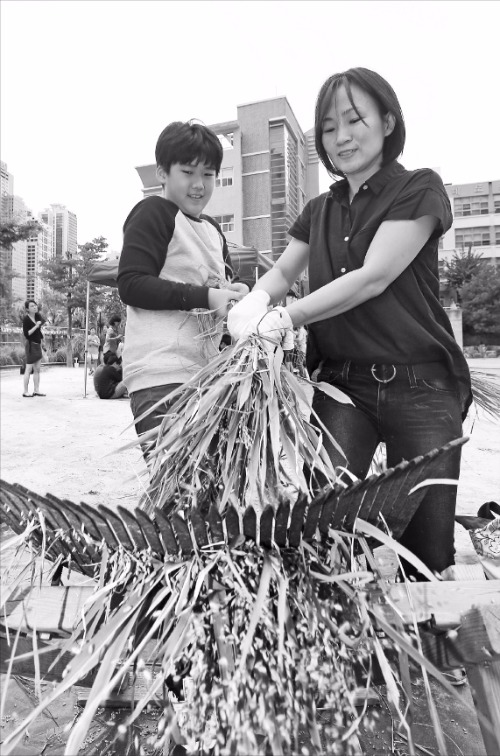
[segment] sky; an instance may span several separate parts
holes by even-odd
[[[196,118],[208,124],[236,119],[237,105],[285,95],[304,132],[314,125],[314,103],[321,85],[331,74],[356,66],[371,68],[386,78],[398,94],[406,121],[407,141],[401,161],[408,169],[425,167],[438,168],[445,184],[500,180],[500,101],[498,35],[500,24],[500,2],[477,0],[348,0],[154,0],[2,0],[0,7],[1,27],[1,156],[14,178],[14,190],[35,214],[51,203],[62,203],[77,215],[79,244],[104,235],[111,251],[121,251],[123,222],[133,206],[142,198],[142,184],[134,166],[153,163],[156,138],[170,121]],[[331,183],[325,171],[321,178],[321,191]]]

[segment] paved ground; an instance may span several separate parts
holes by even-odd
[[[26,399],[22,397],[22,378],[17,372],[1,371],[1,477],[10,482],[18,482],[41,494],[50,493],[79,502],[118,504],[131,508],[137,505],[144,479],[145,467],[138,448],[117,451],[124,444],[135,440],[128,400],[104,401],[98,399],[90,382],[84,397],[84,368],[50,367],[42,370],[41,390],[48,395],[43,398]],[[500,501],[500,442],[499,423],[472,411],[463,431],[471,436],[463,451],[462,474],[458,490],[458,511],[463,514],[475,514],[482,503],[491,500]],[[30,730],[30,740],[16,751],[16,756],[58,756],[63,753],[63,727],[75,716],[75,694],[71,693],[64,702],[56,706]],[[467,714],[463,704],[470,701],[468,686],[460,693],[462,704],[440,696],[440,711],[452,714],[447,718],[447,737],[450,756],[482,756],[484,752],[476,721]],[[0,740],[33,704],[33,689],[28,683],[9,688],[9,698],[0,727]],[[500,377],[500,358],[470,360],[470,366]],[[100,754],[99,737],[103,723],[96,722],[94,743],[90,737],[84,754]],[[457,540],[459,561],[470,546],[470,540],[460,531]],[[369,754],[386,754],[385,746],[372,738],[366,747]],[[427,724],[424,717],[421,724],[422,745]],[[438,753],[430,744],[428,753]],[[406,753],[402,747],[397,753]]]

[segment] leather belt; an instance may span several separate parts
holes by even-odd
[[[407,379],[413,377],[416,379],[436,378],[449,376],[449,371],[443,362],[434,362],[403,364],[394,364],[390,363],[382,364],[378,363],[368,364],[360,364],[347,361],[338,361],[326,360],[323,364],[323,368],[331,370],[336,370],[339,372],[370,376],[380,383],[389,383],[395,379]]]

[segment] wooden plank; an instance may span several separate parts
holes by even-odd
[[[59,658],[60,650],[49,649],[41,639],[37,638],[39,672],[42,679],[48,682],[59,682],[63,677],[64,670],[73,659],[73,655],[68,653]],[[13,660],[11,670],[11,675],[35,678],[35,665],[32,657],[24,658],[19,657],[33,653],[33,639],[20,636],[16,646],[16,655]],[[12,652],[12,645],[15,639],[15,634],[11,634],[9,644],[6,637],[0,634],[0,674],[7,674],[10,664]],[[80,680],[78,685],[91,687],[97,671],[93,670]]]
[[[437,627],[455,627],[460,624],[462,615],[474,606],[498,605],[500,593],[500,580],[473,581],[454,582],[450,581],[409,583],[405,584],[393,584],[388,587],[388,595],[402,616],[402,621],[407,624],[414,621],[421,622],[433,619]],[[391,619],[392,609],[387,605],[380,604],[378,608],[387,620]],[[408,595],[408,591],[411,598],[411,604]]]
[[[18,589],[6,603],[5,614],[7,618],[1,617],[2,623],[14,632],[20,627],[23,632],[31,632],[36,627],[37,633],[63,634],[70,634],[81,616],[81,611],[84,604],[94,591],[94,587],[75,586],[57,586],[25,587]]]
[[[493,661],[473,666],[468,669],[467,673],[476,709],[483,716],[479,718],[479,724],[488,756],[498,756],[500,752],[500,661]]]
[[[497,604],[493,606],[482,606],[473,608],[462,616],[460,624],[454,633],[443,632],[437,635],[426,631],[420,632],[424,655],[440,669],[452,669],[465,666],[469,669],[473,665],[480,664],[487,661],[500,661],[500,596]]]

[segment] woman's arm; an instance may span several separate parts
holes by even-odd
[[[393,221],[383,222],[374,237],[367,252],[363,266],[359,269],[350,272],[303,298],[293,303],[286,308],[295,327],[323,320],[343,313],[384,292],[387,288],[413,261],[431,235],[438,221],[434,216],[426,215],[415,220]],[[271,271],[258,282],[263,283]],[[264,285],[265,290],[271,293],[268,287]]]
[[[31,335],[37,330],[41,327],[42,323],[41,321],[37,321],[36,323],[31,329],[27,330],[27,335]]]
[[[259,279],[252,291],[261,290],[266,291],[270,296],[271,303],[275,303],[281,301],[297,279],[300,274],[307,266],[309,259],[309,245],[302,241],[296,239],[292,239],[272,269]]]

